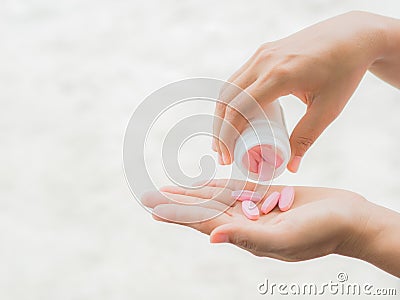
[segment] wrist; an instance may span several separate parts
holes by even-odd
[[[359,258],[375,265],[397,276],[400,276],[400,260],[398,259],[400,256],[400,242],[399,238],[400,232],[400,214],[396,212],[380,206],[372,204],[374,212],[370,216],[369,221],[366,227],[364,240],[365,244],[364,248]]]
[[[367,260],[367,258],[371,256],[374,251],[376,247],[377,243],[376,237],[384,230],[384,225],[380,220],[382,212],[380,207],[366,200],[360,212],[362,221],[354,226],[353,231],[355,236],[357,236],[357,242],[350,256],[363,260]]]
[[[370,66],[387,55],[388,49],[391,43],[390,41],[392,32],[391,23],[393,19],[368,12],[360,11],[354,11],[350,13],[355,24],[358,24],[358,30],[356,30],[359,39],[355,38],[352,42],[357,46],[362,48],[362,52],[367,56],[367,60],[368,66]]]
[[[380,22],[381,26],[381,32],[383,32],[384,42],[381,50],[379,54],[369,67],[369,71],[373,73],[378,77],[390,84],[396,87],[400,88],[400,80],[399,76],[400,64],[400,20],[395,19],[387,17],[381,17],[382,21]]]
[[[369,224],[371,218],[372,204],[363,197],[356,194],[356,196],[353,201],[349,201],[343,220],[343,234],[334,253],[337,254],[362,259],[365,249],[365,244],[370,241],[372,234]]]
[[[372,28],[371,32],[379,37],[379,42],[377,46],[376,57],[371,65],[372,69],[375,65],[378,65],[385,61],[389,61],[394,58],[398,58],[399,53],[400,49],[400,20],[380,15],[371,14],[371,20],[370,20]]]
[[[352,257],[366,261],[396,276],[400,276],[400,260],[397,258],[400,257],[400,242],[399,238],[400,232],[400,214],[396,212],[367,201],[366,199],[359,207],[359,214],[353,218],[355,220],[349,228],[349,238],[343,242],[337,253],[343,255]]]

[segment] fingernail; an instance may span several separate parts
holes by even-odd
[[[218,234],[214,234],[211,238],[210,242],[213,243],[228,243],[229,241],[229,236],[226,234],[220,233]]]
[[[291,164],[291,168],[293,173],[296,173],[298,171],[301,161],[302,157],[300,156],[294,156],[294,157]]]

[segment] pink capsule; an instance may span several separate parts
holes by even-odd
[[[239,201],[249,201],[258,202],[262,199],[262,195],[260,193],[248,190],[238,190],[232,192],[232,197]]]
[[[259,168],[258,172],[259,176],[259,180],[263,181],[267,181],[271,179],[274,172],[274,166],[263,160],[263,161],[260,162],[258,166]]]
[[[267,214],[275,208],[278,203],[279,199],[281,195],[279,192],[273,192],[273,193],[269,195],[263,203],[261,207],[261,211],[263,214]]]
[[[251,201],[243,201],[242,204],[242,210],[244,214],[248,219],[253,220],[257,220],[259,217],[260,213],[258,208],[256,204]]]
[[[243,157],[242,163],[250,172],[254,173],[258,173],[258,165],[259,163],[262,159],[260,155],[257,151],[253,148],[247,152]]]
[[[281,194],[279,201],[279,207],[281,211],[286,211],[290,209],[294,201],[295,192],[293,187],[289,186],[287,186],[282,189]]]

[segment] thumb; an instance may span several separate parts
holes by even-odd
[[[335,119],[337,115],[326,109],[322,110],[316,107],[309,107],[304,116],[300,120],[294,129],[290,137],[291,157],[287,166],[288,170],[294,173],[296,173],[299,167],[301,160],[304,155],[329,124]]]
[[[210,243],[230,243],[240,247],[246,250],[255,253],[259,253],[262,247],[260,243],[264,240],[253,226],[248,226],[241,224],[225,224],[216,228],[211,232],[210,237]]]

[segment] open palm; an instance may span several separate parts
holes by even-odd
[[[347,249],[357,247],[358,236],[367,220],[367,212],[363,208],[367,201],[359,195],[349,191],[327,188],[305,187],[295,187],[295,201],[290,211],[282,212],[277,208],[265,215],[261,215],[257,221],[248,220],[243,214],[240,204],[232,198],[231,191],[244,189],[260,192],[264,198],[257,205],[261,206],[264,199],[273,192],[282,190],[282,186],[267,186],[236,180],[214,180],[204,186],[197,188],[164,187],[160,191],[146,193],[142,198],[142,203],[146,206],[152,208],[154,218],[161,221],[175,223],[191,227],[209,235],[212,243],[229,242],[259,256],[266,256],[287,261],[296,261],[309,259],[333,253],[338,253],[346,255]]]

